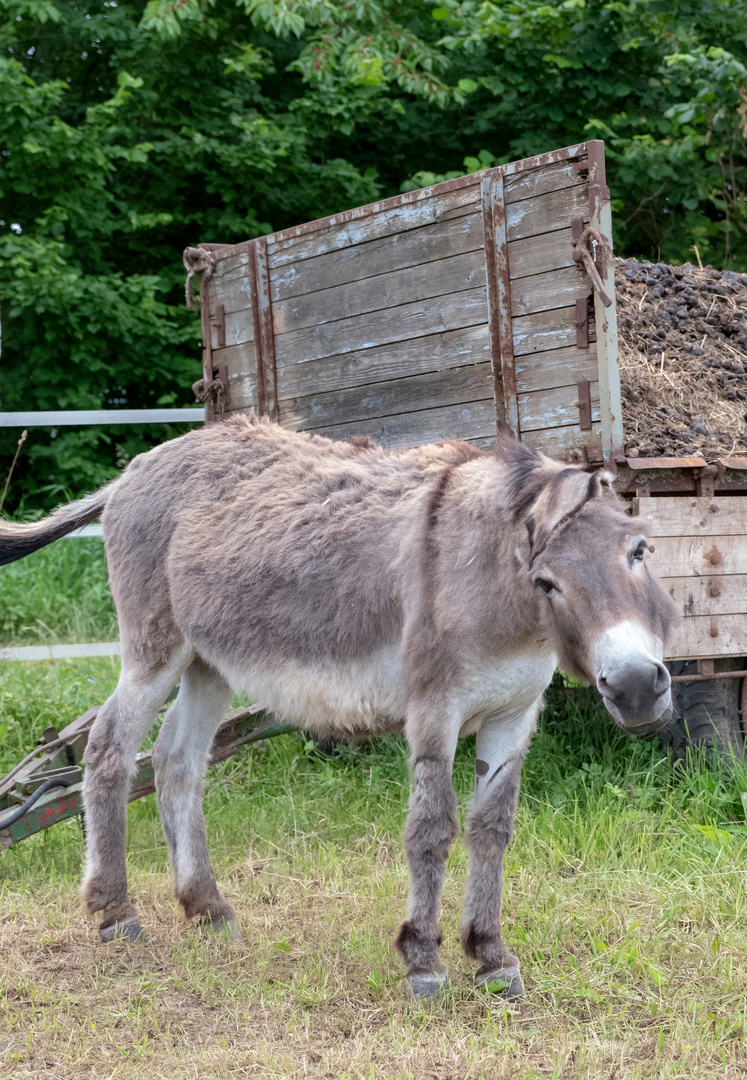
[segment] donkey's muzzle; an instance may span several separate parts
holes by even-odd
[[[597,685],[608,710],[619,725],[629,732],[636,734],[643,734],[657,730],[666,722],[671,710],[671,681],[669,673],[663,663],[650,656],[643,656],[622,661],[598,677]]]

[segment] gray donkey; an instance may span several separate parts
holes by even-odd
[[[86,867],[83,892],[90,911],[101,913],[101,938],[142,936],[137,914],[127,895],[125,840],[127,797],[137,751],[173,686],[181,679],[177,698],[166,714],[153,754],[158,803],[170,852],[177,896],[189,918],[238,937],[233,911],[219,893],[209,858],[202,808],[203,781],[213,737],[235,691],[245,691],[280,718],[326,736],[360,737],[405,730],[415,777],[403,839],[412,877],[408,916],[396,938],[414,996],[433,997],[445,983],[438,913],[448,849],[457,832],[457,800],[450,781],[457,738],[477,734],[475,794],[467,835],[471,858],[463,921],[463,948],[478,963],[477,985],[501,982],[510,998],[524,993],[518,962],[501,938],[502,857],[512,833],[521,769],[555,666],[597,686],[614,721],[628,732],[645,733],[663,725],[670,709],[670,677],[660,658],[673,605],[645,566],[646,538],[610,487],[610,476],[564,466],[503,437],[489,453],[455,441],[394,452],[378,449],[365,438],[346,443],[290,432],[266,420],[239,418],[195,431],[138,457],[108,486],[34,524],[0,524],[0,563],[16,560],[101,515],[122,646],[121,680],[93,724],[85,757]]]

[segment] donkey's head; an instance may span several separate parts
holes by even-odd
[[[670,676],[662,661],[663,648],[674,609],[671,599],[646,566],[647,540],[640,521],[630,516],[611,486],[611,475],[603,472],[588,474],[575,467],[565,467],[541,455],[514,451],[509,494],[513,510],[526,526],[529,540],[528,573],[540,596],[562,668],[574,676],[595,683],[616,723],[627,731],[641,734],[660,728],[671,712]]]

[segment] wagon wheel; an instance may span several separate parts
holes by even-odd
[[[673,682],[672,695],[676,718],[660,732],[663,746],[677,760],[685,759],[687,747],[704,747],[709,757],[720,753],[725,757],[745,755],[745,740],[742,724],[742,701],[744,680],[739,678],[724,678],[690,682]],[[667,664],[672,675],[697,674],[697,663],[693,661],[678,661]],[[745,670],[746,661],[739,659],[716,660],[715,673]]]

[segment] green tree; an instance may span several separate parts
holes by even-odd
[[[477,168],[600,135],[606,139],[618,251],[682,262],[696,243],[704,260],[747,269],[745,133],[747,110],[747,0],[551,0],[463,0],[149,0],[0,0],[0,309],[3,337],[0,407],[5,410],[190,404],[190,385],[200,375],[198,318],[184,309],[181,250],[201,240],[234,242]],[[173,425],[151,428],[33,430],[20,461],[8,506],[38,508],[57,502],[62,488],[77,493],[106,480],[135,453],[176,433]],[[18,432],[0,432],[0,459],[10,462]]]

